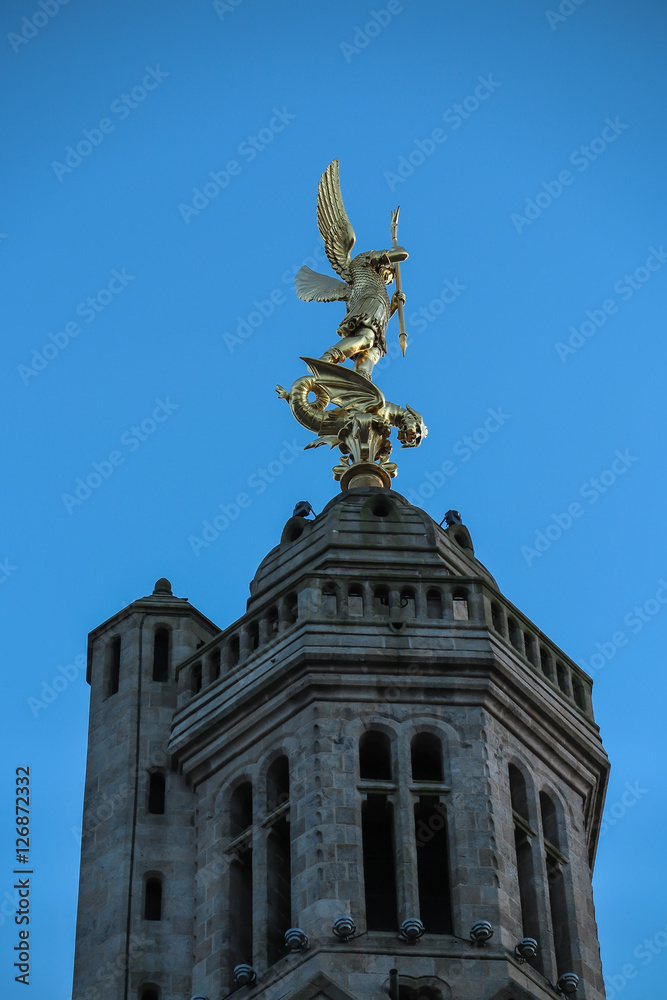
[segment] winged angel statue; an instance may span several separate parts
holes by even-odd
[[[317,359],[303,357],[311,373],[296,380],[289,391],[277,385],[278,396],[287,400],[296,419],[319,437],[306,448],[327,444],[339,447],[343,457],[340,464],[334,468],[334,475],[344,489],[351,485],[389,485],[390,478],[396,475],[396,465],[389,462],[391,426],[396,426],[403,447],[416,447],[428,432],[421,417],[415,410],[390,404],[372,380],[373,367],[386,352],[386,330],[390,317],[398,310],[400,320],[405,297],[399,287],[390,300],[385,287],[400,278],[400,263],[408,258],[408,252],[398,244],[396,236],[398,209],[392,215],[392,248],[384,250],[363,252],[351,257],[356,237],[345,210],[340,189],[338,160],[334,160],[323,173],[318,186],[317,221],[329,262],[343,280],[317,273],[305,265],[295,275],[296,294],[305,301],[345,301],[347,314],[337,329],[340,340]],[[354,361],[354,370],[341,365],[348,359]],[[401,345],[406,346],[401,324]]]

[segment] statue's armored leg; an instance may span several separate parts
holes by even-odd
[[[352,336],[344,336],[339,344],[331,347],[321,356],[320,360],[335,363],[340,363],[358,353],[368,351],[373,345],[375,337],[374,331],[369,328],[364,326],[360,326],[358,335]]]
[[[379,361],[382,356],[382,350],[377,346],[373,346],[368,350],[360,354],[355,361],[355,369],[359,374],[372,380],[372,374],[375,364]]]

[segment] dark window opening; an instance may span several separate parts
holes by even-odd
[[[494,602],[491,603],[492,624],[495,631],[502,635],[503,629],[502,613],[499,605]]]
[[[528,633],[524,633],[524,642],[525,654],[528,660],[535,666],[537,666],[537,661],[536,644],[533,636]]]
[[[579,678],[575,675],[572,679],[573,691],[574,699],[579,709],[585,712],[587,711],[587,703],[585,690],[583,684]]]
[[[107,649],[107,684],[106,697],[112,696],[118,692],[120,680],[120,669],[121,637],[113,637]]]
[[[268,837],[267,848],[268,874],[268,891],[267,898],[268,910],[267,947],[269,964],[276,962],[285,954],[284,932],[292,926],[291,911],[290,827],[287,817],[283,817],[273,825]]]
[[[428,733],[416,734],[412,741],[411,747],[412,778],[416,781],[443,782],[441,742],[437,737]]]
[[[513,618],[508,618],[508,628],[510,641],[513,647],[521,652],[521,631],[516,622]]]
[[[221,671],[221,652],[219,648],[210,653],[209,666],[211,681],[215,681],[220,677]]]
[[[387,587],[383,586],[379,586],[374,589],[373,597],[374,609],[376,613],[383,614],[389,614],[389,592]]]
[[[540,796],[540,805],[547,869],[554,949],[558,975],[571,970],[573,965],[570,926],[565,885],[562,868],[565,861],[560,852],[560,841],[556,808],[549,796],[542,792]]]
[[[161,920],[162,896],[162,881],[158,878],[150,878],[146,881],[145,892],[145,899],[144,918],[147,920],[152,920],[156,921]]]
[[[198,694],[202,688],[202,667],[201,663],[196,663],[191,669],[191,693],[194,695]]]
[[[557,678],[558,686],[565,695],[569,695],[570,691],[568,681],[568,674],[567,670],[563,664],[558,661],[556,665],[557,673]]]
[[[400,606],[404,611],[404,617],[409,618],[414,618],[416,615],[416,598],[415,591],[411,588],[403,588],[400,593]]]
[[[249,627],[248,632],[249,642],[251,651],[256,651],[259,647],[260,643],[259,632],[259,627],[257,623],[252,623]]]
[[[427,618],[438,619],[442,618],[442,596],[439,590],[433,589],[429,589],[427,592]]]
[[[460,589],[454,592],[452,596],[453,604],[453,616],[454,620],[468,620],[469,618],[468,593],[464,590]]]
[[[298,620],[298,599],[296,594],[290,594],[286,600],[286,616],[287,624],[290,625],[296,624]]]
[[[248,848],[230,865],[229,927],[230,973],[237,964],[243,963],[252,965],[253,956],[252,897],[252,851]]]
[[[289,800],[289,764],[288,759],[284,754],[275,760],[270,766],[267,773],[267,810],[271,812]]]
[[[325,615],[335,615],[338,609],[337,604],[337,591],[335,585],[331,583],[325,584],[322,590],[322,610]]]
[[[350,616],[362,616],[364,612],[363,605],[363,591],[360,585],[352,585],[348,591],[348,612]]]
[[[397,929],[397,902],[394,855],[393,810],[385,795],[370,794],[362,805],[362,832],[366,914],[367,929],[381,931]]]
[[[415,808],[415,827],[417,850],[417,864],[420,917],[427,933],[448,934],[452,932],[450,887],[449,876],[447,825],[445,807],[436,798],[425,796],[421,796]]]
[[[153,681],[162,682],[168,681],[169,671],[169,631],[164,628],[160,628],[155,631],[154,640],[153,663]]]
[[[152,985],[148,985],[140,988],[139,995],[139,1000],[159,1000],[159,993],[157,987]]]
[[[165,810],[165,791],[166,785],[164,775],[158,772],[149,774],[148,812],[152,814],[164,814]]]
[[[360,775],[362,779],[391,781],[392,777],[391,760],[391,750],[389,737],[385,733],[374,731],[364,732],[361,737],[359,750],[360,756]]]
[[[525,779],[523,775],[516,766],[510,764],[508,768],[512,809],[528,822],[527,792]]]
[[[543,673],[547,678],[553,682],[555,678],[554,673],[554,664],[553,660],[548,652],[544,647],[540,647],[540,666]]]
[[[240,643],[239,636],[235,635],[230,640],[228,644],[228,650],[230,666],[234,667],[238,665],[240,658]]]
[[[269,611],[267,616],[268,632],[269,637],[273,637],[277,635],[279,631],[279,619],[278,610],[276,607],[272,607]]]
[[[232,794],[230,801],[230,825],[232,838],[234,838],[242,833],[252,825],[253,816],[252,793],[252,787],[250,782],[246,781],[239,785]]]

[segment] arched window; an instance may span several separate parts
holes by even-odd
[[[231,837],[234,838],[240,835],[252,825],[253,817],[252,790],[252,786],[249,781],[245,781],[236,788],[232,794],[230,801],[230,829]]]
[[[298,599],[297,594],[293,593],[286,598],[285,605],[286,624],[291,625],[296,624],[298,620]]]
[[[495,602],[491,602],[492,625],[495,631],[502,635],[504,633],[502,612],[500,606]]]
[[[558,660],[556,664],[557,680],[558,686],[563,694],[570,697],[571,691],[569,681],[569,674],[566,667]]]
[[[409,587],[407,588],[403,588],[400,593],[400,606],[403,612],[405,618],[414,618],[416,615],[416,597],[414,589]]]
[[[523,935],[539,940],[538,904],[535,874],[535,862],[533,844],[535,832],[531,827],[529,821],[526,781],[520,770],[511,763],[508,770],[514,825],[514,838]],[[538,950],[537,955],[530,964],[542,971],[542,953]]]
[[[442,619],[442,597],[441,593],[438,589],[432,588],[427,591],[426,600],[427,598],[427,617],[433,619]]]
[[[269,610],[267,614],[267,630],[269,638],[272,638],[279,634],[279,616],[277,607],[273,606]]]
[[[160,1000],[160,995],[158,987],[154,984],[143,984],[139,989],[139,1000]]]
[[[535,641],[532,635],[528,632],[524,632],[524,646],[526,658],[535,666],[537,666],[537,649]]]
[[[367,930],[396,930],[398,922],[394,848],[393,807],[384,794],[369,793],[362,805],[362,833],[366,918]]]
[[[289,809],[289,763],[286,755],[281,755],[270,766],[267,773],[267,810],[272,814],[267,841],[267,862],[268,874],[267,897],[268,911],[267,934],[267,950],[269,965],[278,960],[285,954],[284,933],[292,925],[291,894],[291,855]]]
[[[170,639],[169,630],[165,628],[159,628],[155,630],[154,638],[153,661],[153,681],[162,682],[168,681],[169,675],[169,651]]]
[[[508,616],[508,629],[510,641],[513,647],[519,651],[522,651],[522,641],[521,643],[522,635],[521,630],[518,626],[516,621],[512,618]]]
[[[348,613],[351,616],[363,616],[364,611],[363,606],[363,588],[359,585],[351,585],[348,590],[348,599],[347,597]]]
[[[149,777],[148,802],[148,812],[152,814],[164,814],[165,810],[165,778],[163,774],[159,772],[150,772]]]
[[[414,781],[443,782],[442,759],[442,750],[440,741],[435,735],[428,733],[419,733],[412,739],[411,746],[412,777]]]
[[[335,616],[338,610],[337,591],[335,584],[331,583],[326,583],[322,589],[322,612],[328,616]]]
[[[221,651],[219,647],[210,653],[209,660],[209,674],[211,682],[215,681],[220,677],[221,671]]]
[[[119,635],[110,640],[106,648],[105,681],[105,685],[104,698],[109,697],[117,693],[119,689],[120,677],[120,669],[121,639]]]
[[[289,801],[289,765],[288,758],[284,755],[280,755],[270,766],[267,773],[267,810],[269,813],[285,803]]]
[[[191,694],[194,695],[198,694],[202,688],[202,664],[200,662],[193,665],[191,669]]]
[[[454,620],[468,620],[469,616],[468,595],[466,590],[462,589],[459,589],[453,592],[453,616]]]
[[[229,639],[227,650],[228,648],[229,663],[232,668],[238,665],[240,658],[240,640],[238,635],[234,635]]]
[[[162,917],[162,880],[158,877],[151,877],[146,880],[145,887],[144,917],[147,920],[159,921]]]
[[[540,806],[544,847],[548,883],[553,939],[557,971],[559,975],[572,969],[573,964],[570,927],[571,923],[571,916],[568,911],[563,870],[563,866],[568,862],[561,852],[561,841],[557,811],[553,801],[545,792],[540,792]]]
[[[229,905],[229,933],[230,980],[237,964],[243,963],[252,964],[253,940],[253,859],[251,830],[253,818],[252,785],[248,780],[236,787],[230,799],[230,833],[233,840],[247,834],[235,847],[233,860],[230,866]]]
[[[540,667],[544,676],[554,683],[555,680],[554,661],[544,646],[540,646]]]
[[[389,613],[389,589],[385,586],[375,586],[373,594],[373,603],[375,614],[388,615]]]
[[[575,702],[581,711],[586,712],[587,710],[587,701],[584,686],[580,678],[576,674],[572,674],[572,680],[573,694]]]
[[[249,625],[248,630],[249,645],[251,651],[256,651],[259,647],[260,642],[259,635],[259,628],[258,623],[254,622]]]
[[[391,750],[389,738],[385,733],[374,731],[368,731],[362,734],[360,741],[360,775],[362,779],[391,781],[392,777],[391,758]]]

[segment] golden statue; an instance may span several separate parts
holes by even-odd
[[[397,427],[402,447],[416,447],[428,432],[418,411],[390,403],[372,382],[373,367],[386,352],[386,327],[395,311],[399,317],[399,341],[404,355],[407,341],[403,312],[405,297],[400,286],[400,263],[408,258],[408,252],[397,243],[398,208],[391,214],[392,247],[386,250],[362,252],[351,259],[350,252],[355,242],[355,234],[344,208],[339,182],[338,161],[334,160],[323,174],[318,185],[317,212],[318,225],[329,261],[343,280],[320,274],[303,265],[295,277],[296,294],[305,301],[346,301],[346,314],[337,331],[341,340],[326,351],[320,359],[303,357],[311,373],[296,380],[289,391],[277,385],[278,396],[287,400],[296,419],[319,436],[307,448],[328,444],[339,447],[342,454],[341,463],[332,471],[344,490],[353,486],[388,486],[397,471],[395,463],[389,462],[391,426]],[[390,300],[385,287],[395,280],[398,287]],[[355,370],[339,366],[348,359],[354,362]],[[326,410],[331,402],[335,408]]]

